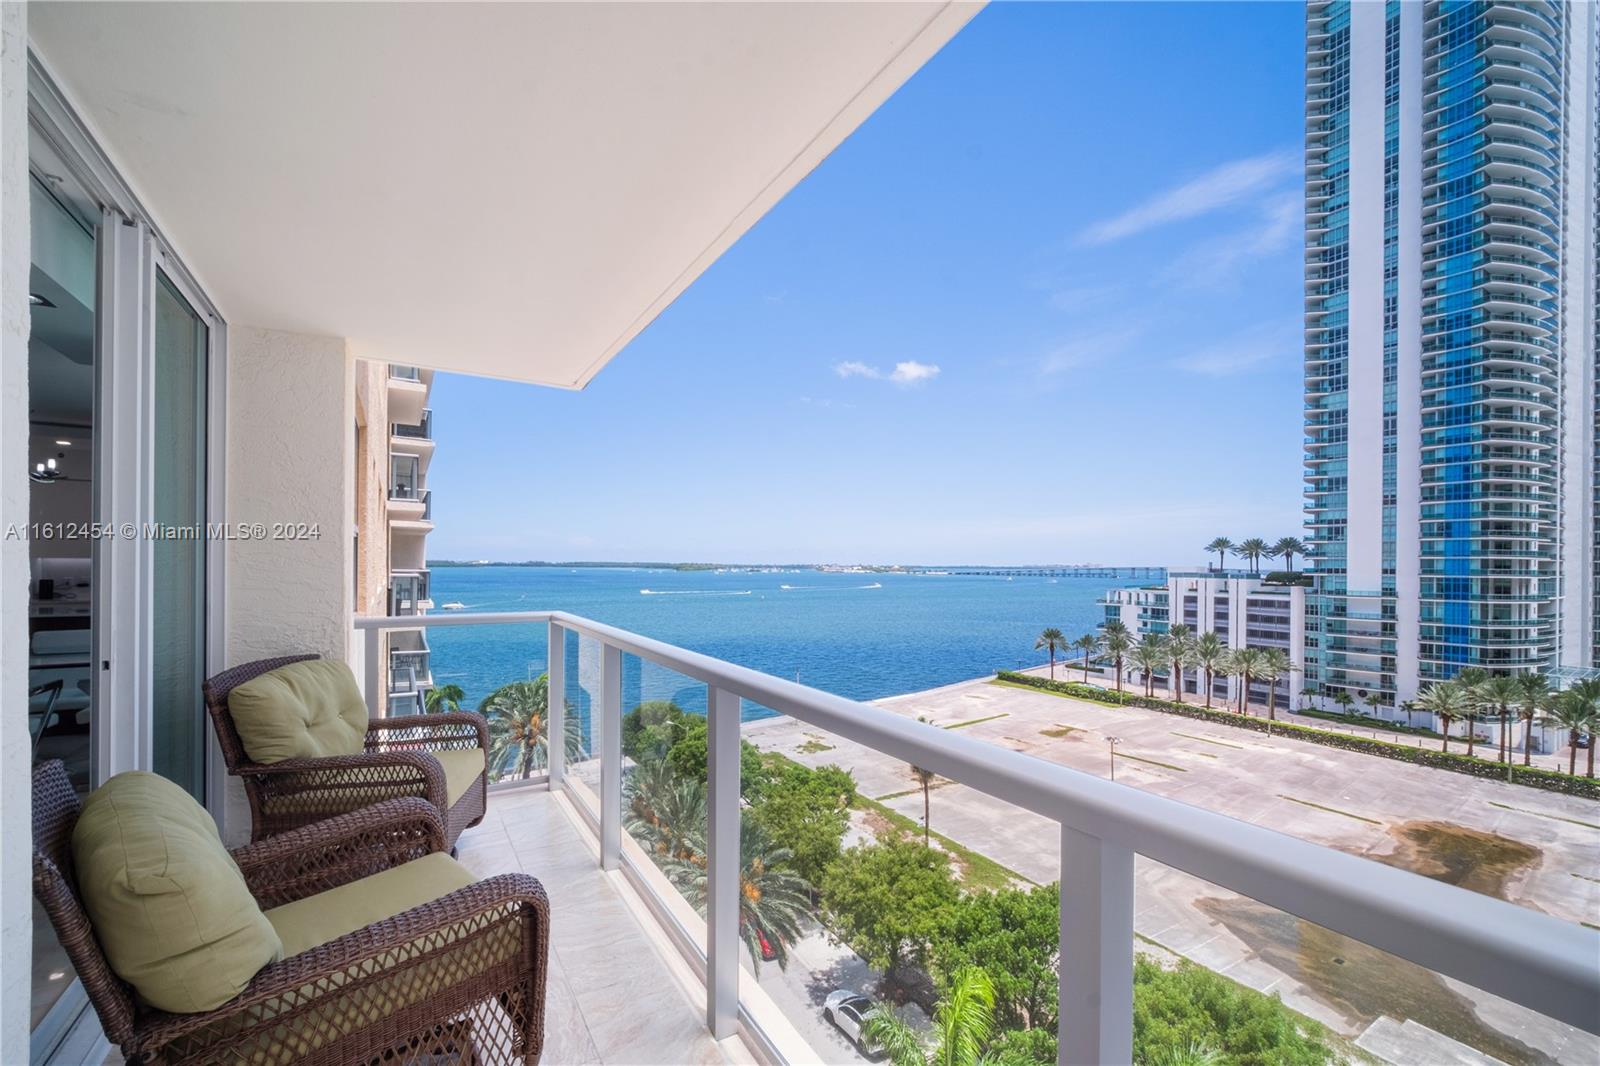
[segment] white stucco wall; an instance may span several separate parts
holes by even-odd
[[[279,655],[306,652],[349,660],[353,598],[354,432],[353,368],[344,340],[230,325],[228,361],[227,521],[236,528],[243,523],[309,523],[319,527],[314,539],[233,540],[227,548],[227,659],[231,665]],[[249,816],[236,781],[230,781],[223,830],[232,841],[248,834]]]
[[[0,714],[0,934],[0,1063],[22,1063],[28,1060],[31,951],[30,750],[25,716],[19,712],[26,700],[28,563],[26,542],[0,537],[0,705],[10,713]],[[30,312],[27,298],[30,255],[27,162],[27,125],[26,4],[0,3],[0,319],[0,529],[12,524],[25,525],[29,517],[29,482],[25,475],[28,448],[27,345]]]

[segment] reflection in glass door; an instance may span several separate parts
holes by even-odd
[[[158,534],[152,542],[152,769],[203,799],[205,740],[201,685],[204,677],[206,641],[206,420],[209,331],[205,322],[164,273],[158,270],[155,296],[152,449],[153,486],[152,515]]]

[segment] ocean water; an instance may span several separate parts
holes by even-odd
[[[443,567],[431,570],[434,614],[560,609],[854,699],[871,699],[939,686],[1047,660],[1032,644],[1043,627],[1057,626],[1071,639],[1092,631],[1103,614],[1095,602],[1113,585],[1134,583],[1103,578],[829,573],[807,570],[775,572],[654,570],[641,568]],[[537,677],[546,667],[546,632],[541,625],[434,628],[428,633],[434,682],[460,684],[471,707],[500,684]],[[646,699],[673,699],[689,710],[705,708],[704,686],[628,655],[624,660],[624,706]],[[586,709],[598,671],[593,643],[568,640],[568,677],[578,679],[576,701]],[[466,604],[466,612],[440,612],[448,601]],[[762,708],[746,706],[745,717],[761,717]]]

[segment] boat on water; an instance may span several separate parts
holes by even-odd
[[[441,609],[446,610],[462,610],[466,609],[466,605],[459,601],[452,601],[443,604]]]

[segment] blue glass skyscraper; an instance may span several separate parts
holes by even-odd
[[[1326,696],[1342,689],[1361,701],[1374,694],[1392,715],[1422,688],[1471,666],[1501,672],[1593,666],[1600,606],[1596,598],[1596,278],[1597,15],[1593,3],[1325,0],[1307,5],[1306,366],[1307,520],[1317,582],[1307,607],[1306,678]]]

